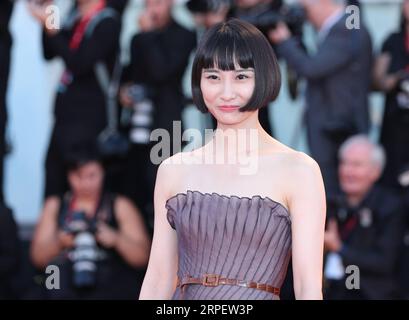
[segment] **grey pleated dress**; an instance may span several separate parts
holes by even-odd
[[[179,260],[178,275],[180,279],[186,276],[200,278],[205,274],[216,274],[226,278],[257,282],[280,288],[285,278],[291,254],[291,223],[289,213],[283,205],[267,197],[254,196],[250,197],[227,196],[214,193],[205,193],[190,190],[185,193],[180,193],[168,199],[166,203],[168,222],[177,231]],[[257,289],[228,285],[220,285],[216,287],[209,287],[201,285],[191,284],[185,286],[183,294],[181,289],[177,287],[171,299],[202,300],[212,299],[221,300],[238,300],[242,299],[259,300],[272,300],[279,299],[278,295]]]

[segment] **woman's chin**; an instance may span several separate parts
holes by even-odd
[[[215,118],[217,122],[223,125],[236,125],[244,121],[247,117],[241,112],[237,111],[238,112],[212,112],[213,117]]]

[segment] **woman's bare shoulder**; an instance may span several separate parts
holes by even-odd
[[[308,155],[306,153],[295,150],[284,145],[280,143],[279,147],[274,149],[274,150],[268,158],[270,159],[268,167],[270,167],[271,171],[275,173],[280,175],[284,180],[289,182],[296,181],[303,181],[304,178],[315,176],[316,177],[320,177],[321,175],[320,169],[316,161]]]
[[[51,211],[53,212],[58,210],[60,206],[61,201],[59,197],[57,196],[51,196],[47,197],[44,203],[43,209],[48,212]]]
[[[301,169],[307,170],[318,166],[317,162],[311,157],[305,153],[291,149],[287,152],[284,154],[289,162],[288,165],[292,166],[296,166],[300,168]]]
[[[173,155],[166,159],[160,164],[159,169],[163,174],[169,175],[174,177],[179,176],[184,173],[189,169],[189,164],[193,164],[196,156],[194,151],[189,151],[185,152],[179,152]]]
[[[189,177],[189,171],[192,170],[192,166],[195,162],[195,154],[191,151],[186,151],[177,153],[170,157],[164,160],[159,166],[157,174],[157,186],[162,192],[168,196],[171,196],[179,191],[182,187],[184,183],[184,177]]]
[[[316,161],[308,155],[303,152],[297,151],[290,149],[290,150],[281,154],[282,159],[281,164],[283,165],[284,169],[287,174],[291,175],[292,178],[301,178],[307,175],[314,175],[321,174],[320,169]]]

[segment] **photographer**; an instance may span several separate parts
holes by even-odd
[[[107,121],[106,110],[106,95],[104,91],[98,70],[104,69],[108,73],[112,72],[118,51],[120,24],[118,15],[113,9],[107,8],[104,0],[77,0],[76,7],[61,30],[55,29],[47,25],[47,6],[54,2],[48,0],[37,3],[33,1],[29,1],[29,8],[32,14],[43,26],[43,49],[45,59],[61,58],[66,66],[59,83],[55,100],[54,116],[55,120],[46,159],[45,197],[62,193],[67,190],[66,175],[66,169],[63,164],[66,156],[71,146],[85,140],[97,140],[98,136],[106,126]]]
[[[359,133],[366,133],[369,127],[368,104],[368,93],[370,88],[372,67],[372,49],[371,40],[368,32],[361,22],[359,29],[352,29],[348,28],[346,9],[343,0],[299,0],[307,14],[308,19],[318,32],[318,46],[315,54],[310,56],[302,50],[286,25],[281,23],[273,30],[269,32],[269,37],[277,46],[278,52],[297,73],[307,79],[307,87],[305,101],[306,106],[305,117],[307,128],[307,136],[310,153],[320,166],[326,187],[327,194],[333,194],[339,192],[339,187],[337,173],[337,151],[340,144],[349,136]]]
[[[409,30],[409,0],[404,0],[402,6],[401,28],[399,32],[391,34],[383,44],[381,52],[376,61],[375,70],[375,82],[378,88],[386,93],[385,109],[384,107],[383,122],[380,140],[385,149],[388,160],[382,179],[383,183],[395,188],[399,187],[398,182],[398,176],[409,164],[409,89],[408,85],[409,81],[409,48],[408,44]]]
[[[104,169],[93,146],[86,144],[73,151],[67,166],[70,191],[58,197],[53,196],[46,199],[42,213],[34,234],[31,247],[31,257],[34,265],[40,269],[52,264],[57,265],[60,270],[60,290],[46,290],[46,295],[53,299],[133,299],[137,298],[140,286],[140,275],[137,270],[146,266],[149,253],[149,241],[142,217],[137,209],[126,199],[104,191],[103,187],[104,175]]]
[[[3,192],[3,162],[6,151],[6,146],[5,135],[7,118],[6,97],[10,64],[10,54],[12,42],[11,36],[9,30],[9,23],[13,7],[13,2],[10,0],[2,0],[0,3],[0,201],[4,199]]]
[[[153,227],[153,193],[157,167],[150,158],[150,151],[155,142],[150,142],[150,132],[158,128],[164,129],[169,133],[171,142],[173,135],[173,121],[181,121],[184,104],[184,98],[182,88],[182,80],[190,54],[196,44],[195,34],[178,24],[171,15],[173,0],[145,0],[145,9],[138,18],[139,27],[141,32],[135,35],[131,43],[131,61],[124,73],[124,84],[121,90],[120,97],[123,106],[133,111],[130,119],[129,137],[132,143],[124,176],[123,187],[123,192],[135,202],[145,215],[149,228]],[[170,155],[181,150],[173,150],[173,143],[165,146],[169,149]]]
[[[381,52],[376,61],[375,70],[375,83],[379,89],[386,94],[383,117],[383,121],[380,138],[380,142],[384,146],[388,160],[384,173],[381,180],[384,184],[394,188],[401,193],[406,205],[407,216],[406,216],[404,249],[402,254],[401,271],[402,269],[400,281],[405,298],[409,298],[409,277],[408,273],[409,261],[409,147],[409,89],[408,85],[409,81],[409,48],[408,44],[409,30],[409,0],[404,0],[402,4],[401,22],[399,31],[390,35],[383,44]]]
[[[402,247],[404,214],[402,203],[397,195],[390,190],[377,184],[385,163],[385,155],[382,147],[373,143],[364,135],[351,136],[342,145],[339,151],[340,162],[339,169],[339,176],[342,193],[339,197],[330,198],[327,205],[329,218],[324,238],[325,249],[327,253],[325,266],[326,290],[324,297],[328,299],[394,299],[399,298],[398,277],[398,265]],[[356,265],[359,269],[359,289],[347,288],[345,278],[352,275],[346,273],[346,268],[351,265]],[[357,285],[358,281],[355,277],[353,283]]]

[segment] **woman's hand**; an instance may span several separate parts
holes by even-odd
[[[74,235],[65,231],[58,231],[58,240],[61,248],[63,249],[70,248],[74,246]]]
[[[390,92],[396,89],[400,81],[408,77],[408,72],[405,70],[401,70],[395,73],[391,74],[388,73],[391,61],[391,55],[388,53],[382,53],[376,60],[374,67],[374,75],[373,73],[374,80],[374,84],[376,88],[385,92]]]
[[[342,246],[342,242],[339,235],[337,223],[335,219],[331,219],[328,223],[328,229],[329,230],[325,231],[324,238],[324,244],[326,251],[334,252],[338,252],[341,248]]]
[[[27,5],[29,11],[34,18],[41,24],[48,34],[54,34],[58,32],[58,30],[54,28],[48,28],[47,26],[47,22],[50,15],[50,14],[47,9],[50,5],[54,5],[52,0],[48,0],[40,3],[35,1],[29,1]]]
[[[123,107],[128,107],[126,108],[132,107],[133,103],[133,101],[128,92],[132,84],[128,83],[129,84],[125,84],[120,88],[119,95],[120,102]]]
[[[275,44],[279,44],[284,41],[290,38],[291,37],[291,33],[288,27],[285,23],[281,22],[277,24],[276,28],[273,29],[268,32],[268,36],[271,42]]]
[[[118,240],[119,234],[116,230],[112,228],[105,223],[101,221],[102,222],[98,222],[97,227],[96,238],[99,243],[103,246],[107,248],[113,248],[115,247]]]

